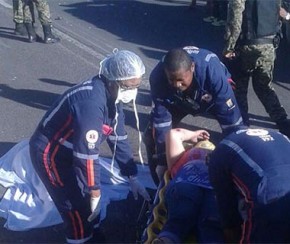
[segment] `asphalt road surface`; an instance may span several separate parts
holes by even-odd
[[[28,43],[25,37],[13,35],[14,24],[12,20],[12,0],[0,0],[0,156],[4,155],[13,145],[22,140],[30,137],[42,116],[55,99],[64,91],[75,84],[88,79],[97,74],[100,61],[115,48],[132,50],[142,57],[146,67],[146,75],[142,86],[139,91],[137,103],[139,112],[141,131],[145,128],[151,108],[148,79],[151,70],[166,51],[172,48],[187,45],[194,45],[211,50],[220,55],[222,48],[223,27],[215,27],[203,22],[201,18],[206,17],[206,10],[204,1],[198,1],[198,5],[194,11],[189,9],[190,0],[90,0],[83,1],[77,0],[49,0],[55,34],[61,38],[61,42],[53,45],[48,45],[41,43]],[[108,243],[136,243],[137,218],[143,201],[135,202],[130,194],[127,200],[111,203],[108,208],[108,215],[102,226]],[[0,243],[64,243],[62,225],[22,232],[14,232],[0,226]],[[290,114],[289,92],[290,88],[289,63],[289,55],[281,47],[278,54],[274,80],[274,86],[285,109]],[[267,128],[275,128],[251,88],[249,94],[251,122],[254,127],[259,126]],[[209,130],[215,143],[220,139],[220,129],[216,121],[210,117],[186,117],[182,125],[195,129],[202,128]],[[133,110],[129,105],[126,109],[126,120],[129,137],[136,157],[138,153],[137,148],[137,135]],[[102,152],[104,156],[111,156],[108,149],[105,145]],[[41,26],[37,20],[37,33],[43,37]],[[6,190],[0,187],[0,196]],[[5,220],[0,218],[2,226]]]

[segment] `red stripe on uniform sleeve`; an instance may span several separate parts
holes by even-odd
[[[94,176],[94,163],[93,159],[88,159],[87,162],[87,174],[88,184],[89,188],[90,186],[94,186],[95,185]]]

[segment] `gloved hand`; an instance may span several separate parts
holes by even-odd
[[[139,181],[137,177],[138,176],[129,176],[129,181],[133,195],[136,201],[138,198],[138,193],[147,201],[151,201],[150,196],[145,188]]]
[[[100,214],[101,206],[100,202],[101,196],[101,195],[97,197],[92,196],[90,200],[91,212],[92,212],[90,216],[89,216],[87,220],[90,222],[91,222]]]

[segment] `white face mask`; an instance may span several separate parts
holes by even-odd
[[[116,103],[120,102],[121,100],[123,103],[127,103],[131,102],[131,101],[136,99],[137,94],[138,90],[137,88],[131,89],[125,89],[119,88],[118,93],[118,95],[116,99]]]

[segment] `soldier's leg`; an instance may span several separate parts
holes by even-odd
[[[275,58],[275,50],[272,44],[268,44],[260,47],[259,48],[260,53],[260,57],[257,61],[257,66],[253,75],[253,88],[255,92],[265,108],[270,117],[278,126],[280,131],[289,137],[290,137],[290,122],[287,118],[287,114],[285,110],[281,104],[277,95],[272,85],[273,73],[274,64]]]
[[[44,34],[44,42],[48,44],[55,43],[59,42],[60,40],[59,38],[55,37],[52,33],[51,27],[52,23],[51,19],[50,10],[49,6],[46,0],[33,0],[37,9],[39,17],[39,20],[42,25]]]
[[[248,100],[247,98],[249,81],[249,77],[248,75],[246,76],[237,78],[234,82],[236,83],[236,87],[234,91],[235,96],[239,107],[241,112],[242,117],[245,123],[245,124],[249,125],[248,105]]]
[[[27,34],[27,32],[24,23],[23,9],[23,5],[22,0],[14,0],[12,1],[13,5],[13,20],[15,24],[15,27],[14,34],[19,35],[26,36]]]
[[[30,10],[31,2],[33,0],[22,0],[23,4],[23,13],[25,26],[28,34],[28,41],[31,42],[31,43],[36,41],[37,40],[37,36],[33,25],[33,18],[32,14]]]
[[[52,21],[51,22],[50,10],[49,6],[46,0],[33,0],[33,1],[35,4],[36,8],[38,12],[39,18],[40,23],[43,25],[51,25]]]
[[[267,112],[270,116],[272,120],[276,122],[286,118],[287,116],[286,112],[282,105],[281,105],[277,95],[272,85],[273,73],[274,64],[275,58],[275,50],[272,44],[268,44],[259,47],[260,57],[257,61],[256,68],[253,74],[253,88],[255,92],[265,108]]]
[[[248,60],[248,51],[241,48],[240,50],[240,54],[238,58],[232,62],[231,67],[229,69],[232,75],[232,77],[235,83],[235,86],[234,93],[244,121],[248,126],[249,124],[248,107],[248,101],[247,97],[248,91],[249,81],[251,73],[250,74],[252,64],[253,63]]]
[[[31,0],[22,0],[23,8],[23,13],[24,23],[32,23],[33,21],[30,9]]]
[[[13,5],[13,21],[16,23],[22,23],[24,22],[23,15],[23,8],[22,1],[20,0],[14,0],[12,1]]]
[[[29,4],[28,2],[30,13],[31,13],[32,23],[35,24],[35,18],[34,5],[33,1],[29,1]]]

